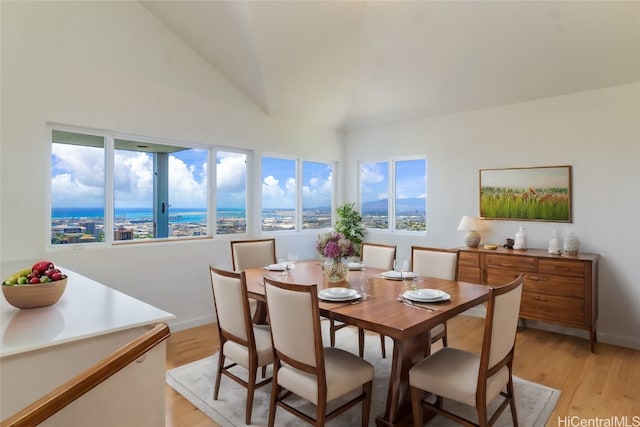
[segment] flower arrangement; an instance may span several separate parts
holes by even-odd
[[[350,240],[346,238],[344,234],[333,231],[319,235],[315,245],[316,250],[321,256],[338,260],[342,258],[352,256],[356,254],[356,249],[354,243]]]

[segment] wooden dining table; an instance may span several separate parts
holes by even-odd
[[[335,302],[319,300],[320,314],[324,317],[388,336],[394,341],[385,412],[376,416],[376,426],[395,426],[408,424],[411,416],[411,406],[409,390],[409,369],[424,357],[429,342],[431,328],[487,300],[489,291],[485,285],[426,277],[420,277],[416,280],[391,280],[381,276],[384,270],[368,268],[350,271],[345,282],[330,283],[324,275],[321,260],[299,261],[288,272],[268,270],[264,268],[246,270],[247,285],[249,296],[257,300],[258,304],[254,322],[266,322],[266,301],[263,277],[268,276],[277,280],[305,284],[317,284],[318,292],[329,287],[348,287],[360,291],[360,283],[364,280],[368,281],[369,287],[367,298],[355,304],[350,301]],[[412,307],[399,300],[399,296],[416,285],[418,289],[437,289],[450,294],[450,300],[427,304],[435,310]]]

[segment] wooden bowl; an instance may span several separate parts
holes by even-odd
[[[53,305],[60,299],[64,292],[67,284],[67,277],[61,280],[38,284],[30,284],[7,286],[2,286],[2,290],[5,298],[12,306],[22,309],[43,307]]]

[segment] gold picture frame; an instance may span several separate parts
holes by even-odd
[[[572,222],[572,168],[568,165],[563,166],[554,166],[484,169],[479,170],[479,187],[480,216],[485,219],[537,221],[562,222]]]

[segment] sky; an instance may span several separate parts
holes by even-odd
[[[395,188],[396,198],[422,198],[426,197],[426,162],[422,159],[415,160],[395,161],[396,173],[396,184]],[[367,202],[387,199],[389,195],[389,162],[379,162],[375,163],[361,163],[361,198],[362,202]]]
[[[296,160],[270,157],[262,157],[262,200],[263,208],[270,209],[292,209],[296,207],[296,196],[297,186],[295,178],[296,174]],[[303,208],[331,207],[332,181],[332,168],[331,164],[303,161],[302,168],[303,181],[302,186]]]
[[[104,207],[104,149],[79,145],[53,143],[52,148],[52,207]],[[207,208],[207,197],[208,151],[199,149],[189,149],[169,155],[169,203],[175,208]],[[130,208],[151,207],[153,200],[153,160],[151,155],[143,152],[116,150],[114,156],[115,208]],[[246,154],[216,151],[217,203],[218,208],[246,208]],[[295,208],[296,194],[295,171],[295,161],[264,156],[262,177],[263,207],[268,208]],[[331,206],[332,168],[330,164],[303,162],[303,206],[310,208]]]

